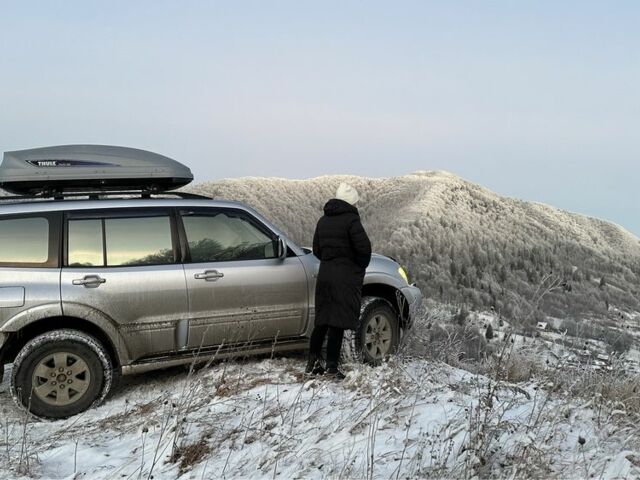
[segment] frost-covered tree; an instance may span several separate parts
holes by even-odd
[[[485,332],[485,338],[488,340],[490,340],[494,338],[494,333],[493,328],[491,324],[488,324],[488,325]]]

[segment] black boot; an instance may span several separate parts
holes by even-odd
[[[344,380],[346,377],[344,373],[340,371],[337,367],[328,367],[325,373],[325,377],[338,381]]]
[[[317,375],[322,375],[326,372],[322,365],[321,360],[319,356],[314,354],[310,354],[308,360],[307,365],[305,370],[305,374],[314,376]]]

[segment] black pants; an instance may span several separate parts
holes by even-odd
[[[325,337],[328,335],[327,342],[327,351],[326,368],[337,368],[338,366],[344,330],[343,329],[326,325],[315,326],[310,339],[310,355],[320,356]]]

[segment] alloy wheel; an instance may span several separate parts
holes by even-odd
[[[379,313],[375,313],[370,319],[366,326],[364,334],[364,342],[366,350],[373,359],[378,360],[383,358],[390,353],[393,335],[392,328],[392,323],[386,315]]]
[[[91,379],[88,365],[83,359],[73,353],[65,352],[57,352],[41,358],[32,374],[32,382],[33,394],[46,404],[57,406],[64,406],[69,405],[79,400],[89,388]]]

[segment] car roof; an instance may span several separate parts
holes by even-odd
[[[236,208],[244,210],[252,210],[240,202],[214,199],[148,198],[139,198],[84,199],[46,200],[25,200],[7,201],[7,203],[0,203],[0,215],[64,211],[117,208],[142,208],[163,206],[168,207],[205,207]]]

